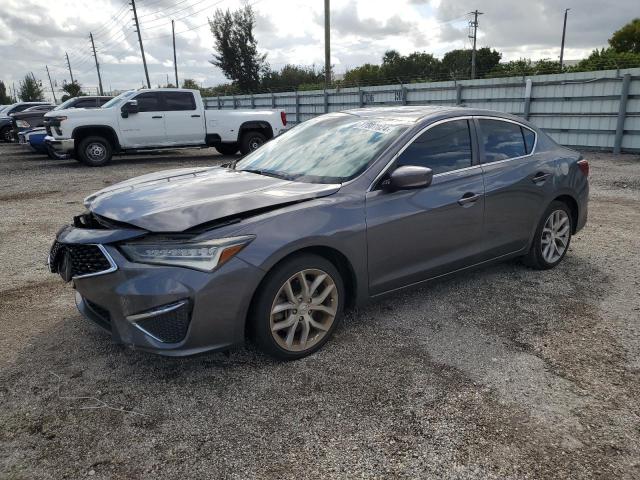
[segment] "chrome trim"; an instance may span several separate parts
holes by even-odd
[[[148,331],[137,323],[137,321],[161,315],[178,309],[188,304],[188,300],[184,300],[153,310],[138,314],[130,315],[126,317],[126,320],[131,321],[133,326],[153,339],[161,343],[170,343],[163,340]]]
[[[526,155],[487,163],[480,163],[471,166],[436,174],[432,177],[434,178],[479,167],[486,165],[492,165],[508,161],[529,157],[536,153],[536,149],[538,142],[538,135],[535,131],[523,124],[517,121],[500,117],[496,117],[484,115],[467,115],[462,116],[447,118],[433,123],[425,127],[416,134],[398,151],[381,171],[374,179],[366,191],[367,193],[372,191],[374,186],[409,145],[413,143],[417,138],[430,129],[441,124],[446,123],[451,121],[462,120],[485,119],[503,121],[516,124],[534,133],[535,138],[533,147],[531,153]]]
[[[171,312],[184,306],[188,303],[188,300],[183,300],[175,303],[158,308],[157,309],[141,313],[127,316],[126,319],[129,321],[135,322],[144,319],[153,317],[167,313]]]
[[[106,274],[114,272],[118,269],[117,265],[111,256],[102,244],[86,244],[89,245],[93,245],[98,247],[106,258],[110,265],[109,269],[93,273],[76,276],[73,276],[72,279],[73,280],[92,277]]]

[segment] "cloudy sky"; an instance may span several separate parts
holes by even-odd
[[[432,53],[439,57],[448,50],[468,47],[468,12],[477,8],[484,13],[479,19],[479,46],[490,46],[503,52],[503,59],[532,58],[558,58],[564,8],[570,8],[565,59],[581,59],[594,48],[604,46],[611,33],[638,14],[637,0],[619,0],[608,5],[601,0],[531,0],[523,1],[489,0],[331,0],[332,38],[332,62],[337,73],[366,62],[379,63],[384,51],[393,48],[405,54],[418,50]],[[131,13],[125,0],[0,0],[0,79],[10,86],[29,72],[47,83],[45,65],[49,66],[54,81],[58,85],[69,78],[64,56],[68,51],[75,78],[84,86],[95,89],[97,78],[90,50],[89,31],[94,34],[105,90],[137,87],[142,85],[144,75]],[[243,0],[136,0],[152,85],[166,84],[167,74],[173,79],[173,67],[170,19],[176,19],[179,78],[191,77],[204,85],[210,86],[226,81],[220,71],[208,62],[212,55],[213,40],[206,21],[217,8],[234,9],[243,4]],[[323,27],[323,0],[250,0],[257,14],[256,37],[271,66],[277,69],[287,63],[321,66],[324,60]]]

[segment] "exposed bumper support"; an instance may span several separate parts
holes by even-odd
[[[52,147],[56,152],[63,153],[72,153],[75,147],[75,143],[73,138],[69,139],[57,139],[52,136],[46,136],[44,140],[45,144]]]

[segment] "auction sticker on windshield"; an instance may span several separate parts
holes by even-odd
[[[387,134],[389,133],[399,126],[398,124],[393,124],[374,121],[363,121],[353,125],[356,129],[366,130],[378,133]]]

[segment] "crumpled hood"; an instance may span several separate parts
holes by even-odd
[[[84,203],[89,210],[108,219],[129,224],[154,232],[181,232],[201,224],[259,209],[331,195],[339,190],[340,185],[316,184],[289,181],[246,172],[217,167],[203,168],[190,168],[170,170],[141,176],[106,188],[87,197]]]

